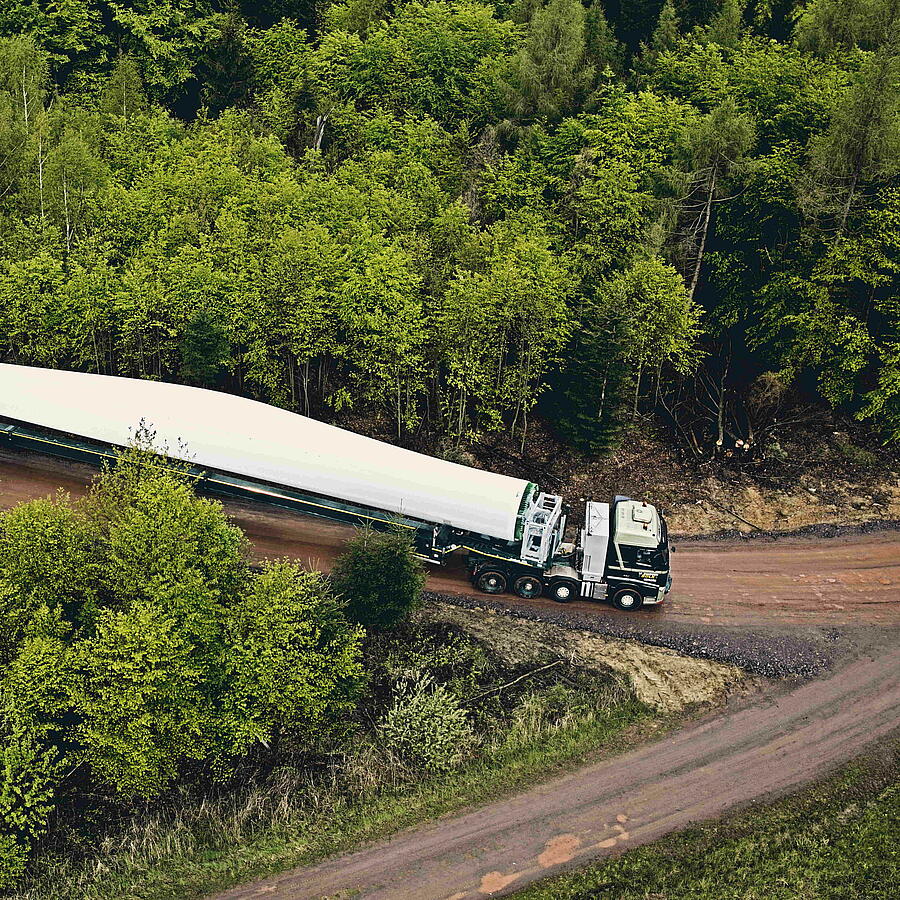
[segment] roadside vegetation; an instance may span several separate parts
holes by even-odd
[[[844,768],[839,775],[784,800],[756,807],[724,820],[697,827],[575,873],[557,878],[516,894],[517,900],[645,900],[650,897],[674,900],[746,900],[764,897],[774,900],[830,900],[837,897],[889,900],[895,896],[900,877],[900,851],[896,840],[900,825],[900,745],[891,745]]]
[[[25,897],[189,897],[310,859],[514,788],[589,750],[615,746],[621,735],[652,720],[652,710],[637,700],[627,677],[566,662],[509,664],[455,626],[409,616],[421,600],[423,574],[403,534],[361,532],[338,562],[334,580],[282,560],[249,567],[244,536],[227,521],[219,504],[196,496],[189,478],[146,448],[135,447],[98,478],[83,501],[60,497],[26,503],[0,514],[0,598],[5,626],[0,658],[0,886]]]

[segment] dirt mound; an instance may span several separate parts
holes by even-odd
[[[455,624],[488,646],[511,666],[563,657],[582,667],[603,670],[610,669],[628,676],[639,700],[661,711],[674,712],[693,705],[719,703],[734,689],[745,682],[745,674],[735,666],[681,655],[675,651],[629,641],[604,638],[588,631],[570,630],[553,624],[516,619],[487,610],[467,609],[447,604],[430,604],[422,614],[431,620]]]

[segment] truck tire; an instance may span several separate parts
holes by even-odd
[[[477,575],[476,584],[480,591],[490,594],[498,594],[506,591],[507,585],[507,579],[506,574],[498,570],[490,569],[485,569]]]
[[[643,597],[640,591],[634,588],[627,587],[619,589],[613,596],[612,601],[613,606],[624,611],[632,611],[640,609],[643,604]]]
[[[579,586],[577,582],[571,579],[561,578],[550,583],[549,591],[550,597],[556,602],[563,603],[567,603],[579,596]]]
[[[513,586],[513,590],[516,595],[524,599],[531,599],[535,597],[540,596],[543,591],[543,582],[539,577],[525,574],[518,577],[515,581]]]

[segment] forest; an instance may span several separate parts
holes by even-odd
[[[650,0],[473,2],[133,0],[7,0],[0,15],[0,356],[12,362],[217,386],[331,421],[356,412],[401,443],[456,446],[501,429],[525,446],[530,418],[539,413],[570,446],[595,451],[614,447],[635,415],[652,415],[692,454],[737,445],[765,455],[764,425],[785,397],[797,393],[867,423],[879,442],[900,439],[900,0]]]

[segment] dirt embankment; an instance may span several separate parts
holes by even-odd
[[[817,478],[804,478],[791,489],[772,489],[750,483],[733,485],[710,478],[696,486],[696,499],[675,504],[670,510],[668,516],[670,531],[675,535],[706,535],[731,531],[747,534],[758,531],[777,532],[793,531],[823,524],[843,526],[879,521],[900,521],[900,476],[889,472],[885,477],[862,486],[839,480],[828,483]]]
[[[823,420],[786,429],[775,442],[747,453],[735,449],[714,453],[712,448],[695,456],[676,443],[654,435],[651,422],[640,423],[613,453],[595,456],[579,454],[557,440],[539,416],[530,426],[526,454],[506,436],[499,433],[474,445],[467,461],[489,469],[530,479],[566,497],[574,506],[573,525],[581,516],[579,498],[607,499],[618,493],[643,498],[664,508],[668,512],[671,532],[685,535],[714,534],[719,532],[790,531],[821,524],[846,525],[900,520],[900,450],[880,446],[865,429],[848,422],[840,425]]]
[[[450,604],[433,603],[422,613],[426,619],[454,624],[488,646],[510,665],[547,662],[561,657],[587,669],[610,669],[628,677],[639,700],[662,712],[675,712],[694,705],[719,703],[745,680],[745,674],[736,666],[686,656],[670,649],[650,646],[636,642],[606,638],[589,631],[565,628],[551,623],[531,621],[500,615],[490,610],[464,608]]]

